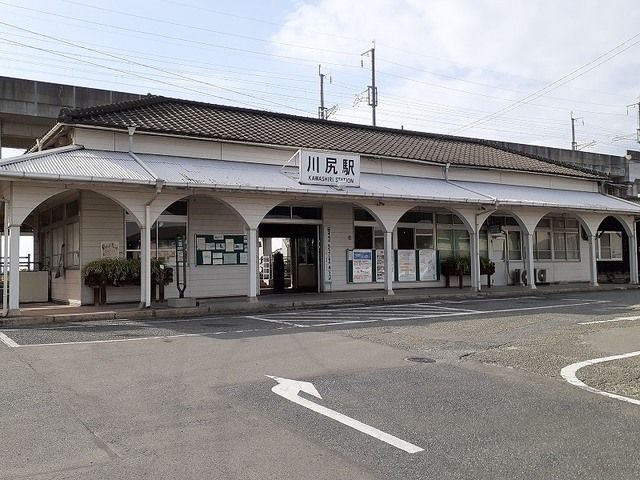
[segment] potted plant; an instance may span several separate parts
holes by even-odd
[[[490,288],[491,286],[491,277],[495,272],[495,263],[491,261],[488,257],[480,257],[480,273],[483,275],[487,275],[487,287]]]
[[[458,276],[459,280],[459,288],[463,288],[463,279],[464,275],[468,275],[470,270],[470,260],[468,256],[458,256],[454,255],[447,258],[441,263],[441,271],[445,278],[445,285],[448,289],[450,285],[450,276]]]

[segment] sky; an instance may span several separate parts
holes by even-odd
[[[378,93],[377,124],[381,126],[567,148],[571,148],[571,115],[575,116],[576,142],[586,151],[624,155],[627,149],[637,149],[638,107],[626,107],[640,102],[640,11],[635,0],[535,0],[415,0],[217,1],[175,0],[97,2],[89,0],[0,0],[0,75],[138,93],[149,93],[316,117],[319,104],[319,65],[325,77],[325,101],[333,120],[371,124],[371,108],[367,105],[366,90],[371,81],[371,55],[361,55],[375,46],[375,70]]]

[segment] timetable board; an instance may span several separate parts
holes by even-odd
[[[196,266],[223,265],[246,265],[248,261],[247,236],[243,234],[195,234],[195,252]]]

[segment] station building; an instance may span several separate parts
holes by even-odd
[[[638,282],[636,219],[640,214],[640,205],[602,193],[606,176],[510,149],[481,140],[351,124],[148,95],[140,100],[61,112],[56,125],[26,154],[0,162],[0,191],[4,205],[4,251],[9,287],[2,298],[5,311],[16,312],[21,303],[38,300],[90,305],[95,293],[81,278],[86,263],[102,257],[142,258],[142,284],[109,288],[109,302],[138,302],[148,307],[152,300],[149,259],[158,257],[170,268],[177,262],[176,238],[183,238],[186,288],[185,295],[198,298],[245,296],[251,299],[274,292],[325,292],[380,289],[391,295],[395,289],[444,287],[441,263],[452,256],[469,258],[469,273],[463,279],[465,287],[478,290],[494,285],[552,283],[617,281]],[[35,256],[25,267],[19,253],[20,235],[33,235]],[[496,269],[489,278],[481,267],[484,258],[494,263]],[[179,295],[173,283],[165,288],[167,298]]]

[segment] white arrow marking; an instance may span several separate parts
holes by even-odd
[[[279,383],[272,388],[273,392],[284,398],[343,424],[380,440],[409,453],[416,453],[424,450],[424,449],[354,419],[335,411],[317,404],[297,395],[301,391],[317,398],[323,399],[312,383],[283,378],[269,375],[265,375]]]

